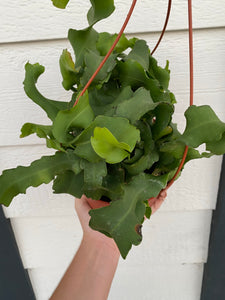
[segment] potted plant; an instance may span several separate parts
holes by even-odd
[[[225,125],[209,106],[190,106],[185,113],[187,122],[185,131],[181,134],[172,120],[176,101],[173,93],[168,89],[170,77],[169,63],[163,68],[159,66],[147,45],[146,41],[135,38],[127,39],[123,33],[110,56],[107,54],[112,44],[118,39],[118,35],[105,32],[98,33],[93,27],[96,22],[109,16],[114,10],[113,0],[91,0],[92,5],[87,15],[89,26],[82,30],[69,29],[68,38],[74,50],[75,62],[67,49],[64,49],[60,58],[60,66],[64,89],[73,91],[72,99],[67,102],[56,101],[47,99],[36,89],[36,83],[39,77],[44,71],[44,66],[27,63],[25,67],[26,72],[24,86],[27,96],[44,110],[52,122],[52,125],[43,125],[28,123],[24,124],[21,130],[21,138],[35,133],[40,138],[45,138],[47,147],[57,150],[55,155],[43,157],[35,161],[28,167],[20,166],[14,169],[5,170],[0,177],[0,203],[9,206],[13,198],[20,193],[25,193],[27,188],[31,186],[35,187],[53,180],[53,193],[67,193],[79,198],[84,194],[90,198],[107,202],[105,206],[90,211],[90,226],[115,240],[123,258],[127,256],[132,244],[137,245],[142,241],[141,227],[145,217],[150,218],[151,212],[148,199],[156,196],[181,173],[181,168],[188,160],[225,154]],[[109,56],[104,65],[94,78],[90,79],[106,55]],[[64,8],[69,0],[52,0],[56,6]],[[206,152],[200,153],[196,148],[202,144],[206,144]],[[185,150],[186,157],[182,156]]]

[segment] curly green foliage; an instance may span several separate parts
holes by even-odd
[[[115,9],[114,2],[114,0],[103,0],[105,1],[99,0],[90,0],[91,4],[91,7],[88,12],[87,15],[88,22],[90,26],[94,25],[97,22],[111,15]],[[61,9],[65,9],[69,1],[70,0],[51,0],[54,6]]]
[[[98,230],[104,233],[105,232],[114,239],[118,246],[121,254],[125,259],[133,243],[135,245],[141,244],[142,236],[140,230],[146,208],[144,201],[152,197],[156,197],[162,189],[166,186],[167,176],[158,176],[157,178],[151,175],[141,173],[138,175],[133,177],[131,181],[123,187],[124,191],[123,195],[120,200],[111,202],[110,206],[90,211],[91,218],[90,225],[93,229]],[[129,236],[129,239],[124,237]]]
[[[0,178],[0,204],[8,205],[17,194],[24,193],[29,186],[35,187],[53,180],[53,189],[55,193],[67,193],[79,198],[83,194],[94,199],[108,199],[111,204],[107,207],[90,211],[91,218],[90,226],[115,240],[124,259],[132,245],[138,245],[142,239],[140,230],[145,216],[150,217],[151,211],[146,201],[149,197],[155,197],[174,175],[181,161],[185,146],[190,146],[185,163],[190,160],[225,153],[225,125],[215,114],[209,106],[191,106],[185,113],[187,123],[185,131],[181,134],[171,120],[174,112],[175,96],[168,90],[170,77],[169,64],[162,68],[152,56],[146,42],[136,38],[128,39],[123,35],[106,63],[75,107],[73,105],[78,96],[117,36],[106,32],[98,33],[92,25],[111,14],[114,9],[113,1],[92,1],[88,15],[89,27],[82,30],[69,29],[68,37],[74,52],[74,58],[65,48],[60,58],[60,67],[63,87],[72,93],[71,101],[65,102],[47,99],[38,91],[36,84],[39,77],[44,71],[44,66],[27,63],[25,67],[26,73],[24,83],[24,89],[29,98],[42,108],[53,124],[47,125],[25,123],[21,130],[21,138],[33,134],[45,139],[47,147],[59,150],[54,156],[44,157],[28,166],[4,171]],[[64,8],[68,1],[52,0],[56,6]],[[200,153],[195,148],[205,143],[207,152]]]
[[[80,159],[71,151],[67,151],[66,153],[62,153],[58,152],[52,156],[45,156],[38,160],[34,161],[31,165],[27,167],[19,166],[14,169],[5,170],[0,178],[0,195],[1,203],[7,206],[9,205],[14,197],[20,193],[25,193],[27,188],[31,186],[36,187],[44,183],[46,184],[53,180],[56,175],[67,170],[71,170],[76,174],[80,172],[81,170],[79,163]]]

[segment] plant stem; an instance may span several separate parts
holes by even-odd
[[[169,20],[172,3],[172,0],[169,0],[168,3],[167,13],[163,29],[160,36],[158,41],[156,45],[151,53],[152,56],[158,47],[163,37],[166,30],[167,25]]]
[[[137,1],[138,0],[133,0],[132,4],[129,11],[124,23],[116,39],[108,52],[101,63],[87,83],[82,91],[76,100],[75,104],[74,102],[74,106],[77,104],[80,98],[85,92],[88,88],[92,82],[103,66],[107,60],[117,44],[123,33],[129,21],[132,14]]]
[[[194,86],[193,63],[193,42],[192,15],[192,0],[188,0],[188,11],[189,29],[189,56],[190,74],[190,106],[193,105],[193,98]],[[180,164],[177,171],[174,176],[171,180],[167,185],[166,189],[168,189],[174,182],[176,178],[183,166],[185,162],[186,157],[188,152],[188,146],[185,146],[185,148],[183,156]]]

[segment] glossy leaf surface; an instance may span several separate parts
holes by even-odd
[[[75,141],[74,144],[77,146],[75,152],[77,155],[88,160],[92,162],[98,161],[100,158],[96,153],[91,145],[91,138],[94,133],[94,129],[97,127],[106,128],[114,135],[118,142],[122,142],[128,144],[132,150],[136,143],[140,139],[140,135],[139,131],[135,127],[131,125],[127,119],[123,118],[117,117],[97,116],[96,118],[89,127],[85,129]]]
[[[91,139],[91,144],[95,152],[107,162],[112,164],[121,162],[121,161],[127,157],[132,150],[129,145],[123,142],[118,142],[118,141],[112,133],[106,128],[96,127],[94,130],[94,135]]]

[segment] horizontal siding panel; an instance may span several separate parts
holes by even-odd
[[[206,261],[211,218],[211,210],[204,211],[182,212],[161,212],[153,216],[151,220],[143,225],[143,240],[141,245],[132,248],[124,264],[130,264],[144,268],[150,267],[153,264],[196,263],[202,263]],[[82,233],[78,219],[74,212],[74,216],[66,217],[32,218],[12,218],[11,222],[23,262],[25,268],[34,268],[43,267],[47,268],[59,266],[66,267],[77,249],[81,239]]]
[[[119,264],[112,285],[109,295],[108,300],[148,300],[152,299],[159,300],[199,300],[200,294],[203,266],[202,264],[190,264],[180,265],[176,264],[171,266],[165,265],[153,265],[143,269],[133,265],[127,264],[125,265]],[[64,268],[41,268],[37,269],[30,269],[28,270],[36,296],[37,300],[46,300],[50,297],[57,285],[65,270]]]
[[[89,0],[75,1],[71,1],[67,10],[60,10],[53,7],[50,0],[37,0],[29,1],[23,0],[19,1],[15,0],[5,1],[3,6],[1,6],[0,33],[0,42],[8,42],[47,39],[66,38],[68,28],[83,28],[87,26],[86,17],[86,13],[90,5]],[[161,31],[165,18],[167,7],[167,1],[163,0],[154,0],[150,2],[148,0],[138,1],[134,14],[127,28],[127,32],[148,32]],[[193,24],[195,28],[204,28],[225,26],[225,12],[223,0],[217,0],[213,1],[207,0],[198,0],[193,6]],[[96,26],[97,29],[103,31],[118,32],[127,14],[131,1],[121,0],[114,1],[118,10],[107,20],[100,23]],[[170,21],[167,28],[171,30],[183,29],[187,28],[187,1],[174,0]]]
[[[64,90],[61,85],[62,80],[59,69],[58,62],[62,49],[69,46],[67,40],[60,41],[44,42],[0,46],[1,55],[0,60],[1,67],[0,74],[1,90],[0,109],[1,113],[0,118],[0,126],[1,124],[0,137],[1,145],[19,145],[45,143],[33,135],[23,139],[19,139],[20,129],[25,122],[50,124],[44,112],[25,95],[22,83],[24,79],[24,65],[29,58],[32,63],[39,62],[46,67],[46,71],[40,78],[38,82],[38,86],[43,95],[51,99],[69,101],[71,97],[71,93]],[[225,94],[224,68],[225,62],[225,45],[224,41],[225,29],[214,29],[207,31],[196,31],[194,37],[195,52],[194,56],[195,62],[195,104],[210,104],[224,121],[225,119],[225,104],[224,100]],[[160,64],[164,66],[167,58],[170,62],[171,74],[171,81],[170,88],[175,94],[177,98],[176,113],[183,113],[187,107],[189,95],[188,54],[187,32],[169,32],[166,35],[156,54]],[[138,36],[147,40],[149,45],[154,45],[157,38],[155,34],[142,34]],[[184,122],[184,117],[180,116],[177,120],[180,123]],[[179,45],[179,47],[174,47],[174,45]],[[30,49],[32,46],[32,53]]]
[[[204,159],[192,161],[186,165],[182,175],[168,191],[168,196],[162,208],[163,211],[197,210],[208,209],[214,209],[216,205],[216,200],[221,166],[222,156],[216,156],[209,159]],[[26,194],[21,194],[14,198],[11,204],[8,208],[4,207],[5,214],[8,218],[17,217],[56,216],[73,216],[74,197],[66,194],[53,194],[52,187],[52,183],[46,185],[44,184],[37,188],[29,187]],[[13,168],[19,165],[28,165],[34,160],[38,159],[44,155],[49,155],[53,154],[53,151],[48,150],[43,146],[28,146],[24,147],[6,147],[0,148],[0,174],[3,169]]]

